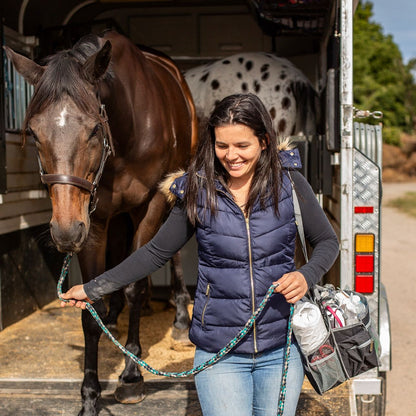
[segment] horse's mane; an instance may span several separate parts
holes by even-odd
[[[41,112],[50,105],[54,104],[60,100],[64,94],[69,96],[80,110],[89,114],[96,114],[98,109],[96,102],[88,89],[88,84],[82,66],[88,58],[99,50],[102,46],[98,36],[93,34],[89,34],[80,39],[71,49],[58,52],[45,59],[46,67],[44,73],[36,86],[34,94],[27,109],[26,116],[23,126],[23,134],[27,128],[27,121],[36,114]],[[108,80],[112,76],[111,71],[107,71],[105,78]]]

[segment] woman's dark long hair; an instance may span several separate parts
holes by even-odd
[[[195,225],[198,220],[197,209],[197,200],[199,191],[203,187],[206,191],[206,197],[205,206],[214,216],[217,212],[215,179],[219,180],[226,188],[229,180],[229,174],[216,157],[215,152],[215,128],[230,125],[244,125],[252,129],[260,144],[267,147],[262,151],[256,166],[249,192],[248,200],[245,206],[245,212],[247,216],[258,197],[261,207],[265,209],[265,202],[270,196],[273,200],[275,210],[278,214],[278,204],[281,181],[281,166],[278,154],[278,146],[276,134],[273,129],[271,117],[260,99],[255,94],[234,94],[225,98],[217,104],[203,130],[196,153],[189,167],[185,202],[188,216],[191,222]]]

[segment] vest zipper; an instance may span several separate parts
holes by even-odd
[[[201,321],[201,325],[204,326],[205,326],[204,322],[204,318],[205,314],[208,304],[210,297],[210,284],[208,284],[206,289],[205,296],[206,294],[206,299],[202,314]]]
[[[254,315],[255,309],[255,299],[254,284],[253,273],[252,260],[251,239],[249,221],[249,217],[245,217],[245,221],[246,225],[248,241],[249,256],[250,278],[251,287],[252,299],[252,312]],[[258,351],[257,347],[256,330],[256,324],[254,321],[253,329],[254,349],[255,353],[259,352]]]
[[[241,211],[245,220],[246,227],[248,240],[249,261],[250,275],[250,280],[252,299],[252,312],[254,315],[255,309],[255,301],[254,282],[253,275],[252,254],[250,233],[249,218],[250,217],[246,217],[241,207],[237,205],[232,197],[227,193],[221,190],[217,190],[222,193],[234,203]],[[256,322],[254,322],[253,327],[253,344],[254,352],[256,353],[258,352],[257,345],[256,326]],[[205,314],[205,307],[203,312]]]

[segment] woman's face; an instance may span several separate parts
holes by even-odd
[[[215,128],[215,152],[218,159],[229,174],[232,179],[242,182],[251,181],[262,150],[267,146],[260,144],[259,140],[252,129],[242,124],[236,124],[234,125],[227,125]]]

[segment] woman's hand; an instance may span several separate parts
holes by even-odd
[[[74,306],[86,310],[86,302],[93,303],[87,296],[84,290],[83,285],[76,285],[71,288],[65,293],[63,293],[61,298],[70,300],[67,302],[61,301],[61,307],[70,306],[74,307]]]
[[[308,286],[305,278],[301,272],[295,271],[288,273],[284,274],[280,279],[273,283],[278,285],[275,290],[275,293],[281,293],[285,298],[288,303],[294,303],[301,299],[306,293],[308,289]]]

